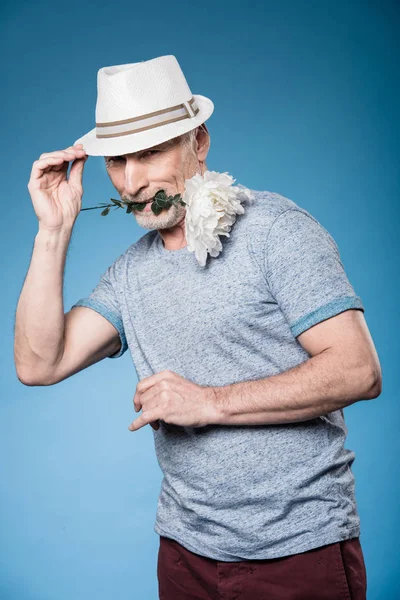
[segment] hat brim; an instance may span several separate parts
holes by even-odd
[[[213,112],[214,108],[213,102],[208,98],[202,95],[192,95],[196,100],[199,111],[196,116],[153,128],[148,130],[118,137],[108,138],[96,138],[96,127],[75,141],[73,145],[81,143],[86,153],[91,156],[116,156],[147,149],[181,135],[197,127],[207,120]]]

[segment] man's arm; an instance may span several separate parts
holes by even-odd
[[[56,232],[40,229],[36,236],[31,262],[17,306],[15,328],[14,355],[17,374],[20,381],[26,385],[51,385],[117,352],[121,347],[119,332],[104,316],[86,307],[77,307],[64,315],[63,300],[63,273],[66,254],[72,230],[67,228]]]
[[[350,309],[323,321],[311,327],[298,336],[298,341],[311,357],[288,371],[263,379],[241,382],[225,386],[213,388],[215,395],[215,404],[219,415],[218,424],[235,425],[279,424],[308,420],[342,408],[361,400],[376,398],[381,393],[382,385],[381,368],[375,348],[363,314],[360,310]]]
[[[63,296],[63,280],[66,255],[74,224],[80,212],[83,191],[82,176],[87,153],[79,145],[69,147],[64,150],[44,153],[33,163],[30,178],[27,186],[39,224],[39,230],[35,238],[31,262],[17,306],[14,339],[14,358],[18,379],[26,385],[51,385],[106,357],[117,358],[127,349],[127,345],[118,304],[109,276],[114,274],[113,264],[102,277],[97,287],[90,296],[79,301],[80,307],[64,315]],[[67,177],[68,165],[72,160],[72,164]]]
[[[260,260],[259,265],[264,278],[269,303],[275,301],[281,311],[291,333],[309,356],[300,364],[279,374],[262,379],[242,381],[224,386],[200,386],[167,369],[138,382],[134,402],[136,410],[143,409],[143,413],[130,427],[135,430],[158,418],[178,425],[199,427],[207,424],[248,425],[281,424],[309,420],[343,408],[359,400],[380,396],[382,383],[381,370],[376,351],[364,319],[364,306],[347,277],[336,242],[326,229],[313,217],[302,209],[290,208],[280,213],[264,237],[264,232],[255,238]]]

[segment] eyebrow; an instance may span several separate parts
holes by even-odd
[[[172,140],[167,140],[167,141],[152,147],[141,150],[136,152],[130,153],[134,156],[138,156],[148,151],[162,149],[167,148],[173,145],[173,140],[171,139]],[[107,156],[104,158],[109,159],[114,159],[124,155],[116,155],[114,156]]]

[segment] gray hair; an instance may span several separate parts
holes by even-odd
[[[201,125],[183,134],[178,138],[180,142],[182,145],[193,149],[193,145],[198,129],[202,128],[204,129],[203,125],[201,123]]]

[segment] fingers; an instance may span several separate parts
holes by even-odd
[[[150,424],[156,431],[159,427],[160,410],[156,407],[149,410],[142,414],[131,423],[128,427],[129,431],[134,431],[142,427],[147,424]]]
[[[86,152],[82,149],[84,148],[73,146],[71,146],[63,150],[56,151],[45,153],[40,154],[40,159],[46,158],[50,156],[66,156],[68,160],[72,160],[67,156],[69,155],[75,158],[78,154],[82,155],[82,154],[86,155]]]
[[[85,163],[88,157],[86,153],[81,157],[77,157],[72,164],[69,175],[69,181],[76,189],[80,189],[82,186],[82,176]]]
[[[41,178],[45,169],[50,166],[55,165],[60,165],[65,162],[69,162],[76,159],[87,158],[88,154],[81,148],[72,146],[64,150],[41,154],[38,160],[34,161],[31,172],[30,180],[34,181]]]

